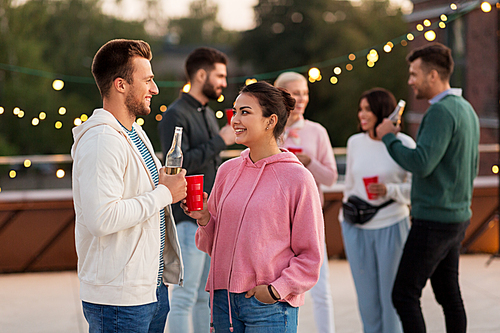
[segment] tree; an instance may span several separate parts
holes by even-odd
[[[387,54],[380,49],[387,41],[406,34],[406,25],[399,10],[395,11],[390,7],[389,1],[364,1],[360,7],[356,7],[349,1],[313,0],[260,0],[255,8],[256,28],[244,33],[234,52],[244,65],[250,64],[257,73],[275,72],[295,68],[305,75],[310,64],[323,63],[321,70],[323,78],[310,85],[310,101],[306,114],[307,118],[320,122],[328,129],[333,146],[345,146],[347,138],[356,131],[358,99],[363,91],[378,86],[386,88],[393,92],[396,98],[405,98],[407,94],[406,84],[407,70],[405,59],[406,49],[400,45],[395,45],[392,51]],[[379,60],[373,68],[368,68],[366,56],[367,50],[375,45],[378,49]],[[332,69],[337,66],[341,67],[342,73],[336,76],[339,82],[334,85],[330,83]],[[357,59],[353,61],[348,60],[347,56],[352,53],[358,54]],[[352,64],[353,71],[345,70],[348,63]],[[266,79],[274,80],[277,73]]]
[[[73,142],[71,130],[73,126],[73,120],[84,114],[89,116],[93,109],[102,105],[98,90],[92,78],[90,68],[92,59],[96,51],[106,42],[115,38],[146,39],[147,35],[145,31],[143,22],[127,22],[102,14],[99,0],[29,1],[20,6],[13,6],[11,0],[0,0],[0,64],[15,66],[16,71],[0,71],[0,105],[6,110],[0,117],[0,146],[3,142],[10,148],[0,150],[13,154],[68,153]],[[59,92],[51,88],[52,81],[57,78],[65,79],[65,88]],[[24,117],[14,116],[12,111],[16,106],[24,112]],[[62,115],[58,112],[60,107],[66,107],[67,113]],[[56,129],[54,124],[58,121],[62,122],[62,128]],[[39,124],[34,126],[32,122],[34,118],[39,119]],[[47,114],[45,119],[40,118],[40,112]]]
[[[237,33],[225,30],[217,20],[218,6],[209,0],[195,0],[190,3],[188,16],[169,20],[168,26],[168,33],[167,37],[172,44],[191,45],[211,45],[232,43],[237,38]]]

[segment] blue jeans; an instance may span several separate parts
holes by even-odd
[[[402,220],[390,226],[378,229],[363,229],[347,222],[342,222],[342,233],[344,241],[346,254],[351,270],[358,298],[358,305],[363,325],[363,333],[402,333],[402,326],[391,300],[391,295],[394,281],[400,260],[410,227],[410,222],[408,216]]]
[[[169,333],[185,333],[190,332],[190,317],[192,324],[194,333],[209,333],[210,327],[209,293],[205,291],[210,265],[210,257],[205,253],[197,249],[195,242],[195,234],[198,226],[192,222],[186,221],[177,224],[177,230],[184,266],[184,283],[182,287],[178,285],[173,286],[170,297],[171,310],[168,321]]]
[[[89,333],[112,333],[116,332],[125,333],[163,333],[169,309],[168,289],[163,283],[156,289],[157,302],[135,306],[113,306],[90,303],[82,301],[84,315],[89,325]]]
[[[229,293],[233,326],[234,332],[243,333],[296,333],[298,322],[298,308],[293,307],[285,302],[277,302],[273,304],[268,304],[260,302],[254,297],[246,298],[244,293]],[[214,293],[213,310],[213,317],[215,332],[218,333],[230,332],[228,294],[227,290],[216,290]]]
[[[401,259],[392,294],[392,300],[402,322],[405,333],[426,333],[426,328],[420,305],[420,299],[427,280],[430,279],[437,302],[442,306],[446,323],[446,329],[448,333],[465,333],[467,324],[465,311],[458,281],[459,256],[461,244],[470,221],[459,223],[444,223],[432,221],[413,219],[411,229]]]

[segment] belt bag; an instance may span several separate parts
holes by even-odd
[[[356,196],[350,196],[347,201],[348,202],[343,203],[343,212],[344,220],[350,223],[357,224],[364,224],[374,217],[378,210],[385,207],[394,202],[392,199],[378,206],[374,206]]]

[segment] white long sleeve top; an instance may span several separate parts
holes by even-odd
[[[377,213],[370,221],[363,225],[356,224],[356,227],[364,229],[377,229],[386,227],[396,223],[409,215],[409,210],[411,186],[411,174],[400,167],[390,156],[383,142],[379,140],[372,140],[367,133],[358,133],[349,138],[347,144],[347,155],[345,185],[343,201],[346,202],[349,196],[355,195],[373,205],[379,205],[391,199],[395,202],[379,210]],[[379,183],[385,183],[387,190],[386,196],[372,200],[368,200],[363,178],[373,176],[378,176]],[[406,147],[415,148],[416,144],[412,138],[402,133],[398,133],[397,136]],[[339,219],[343,221],[343,216],[341,212]]]

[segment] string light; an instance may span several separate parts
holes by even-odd
[[[433,30],[429,30],[424,33],[425,40],[426,39],[428,41],[434,41],[436,38],[436,34]]]
[[[392,50],[392,49],[390,45],[386,44],[387,45],[384,45],[383,49],[386,53],[390,53]]]
[[[402,46],[404,47],[408,45],[408,42],[406,40],[402,40],[401,43]]]
[[[216,118],[220,119],[223,118],[224,114],[221,110],[218,110],[215,114]]]
[[[493,165],[492,167],[492,171],[494,174],[498,174],[500,170],[499,171],[499,166],[497,165]]]
[[[353,69],[353,65],[351,64],[347,64],[346,67],[347,72],[348,71],[352,71]]]
[[[80,117],[80,118],[82,121],[83,122],[87,121],[88,120],[88,116],[86,114],[82,114]]]
[[[367,62],[367,66],[371,68],[373,68],[375,65],[376,64],[372,61],[368,60]]]
[[[485,1],[481,3],[481,7],[480,5],[482,11],[486,13],[490,12],[492,9],[491,4],[489,2]]]
[[[82,120],[79,118],[75,118],[73,122],[75,126],[80,126],[82,124]]]
[[[60,107],[58,111],[59,114],[61,115],[65,115],[67,111],[65,107]]]
[[[379,60],[379,56],[377,51],[375,49],[371,49],[367,56],[368,64],[369,67],[373,67],[373,65],[370,66],[371,63],[373,63],[373,64]]]
[[[454,3],[452,3],[451,2],[450,7],[452,10],[457,10],[458,6]]]
[[[431,21],[427,19],[426,18],[423,22],[423,23],[426,27],[430,27],[431,25]]]
[[[441,29],[442,29],[446,28],[446,24],[443,22],[439,22],[439,24],[438,24]]]
[[[143,126],[145,122],[143,118],[137,118],[136,121],[137,124],[141,126]]]
[[[222,93],[217,100],[217,102],[221,103],[222,102],[224,101],[224,96]]]
[[[59,91],[63,89],[64,85],[64,81],[60,80],[61,79],[57,79],[53,81],[52,86],[54,90]]]
[[[317,82],[315,81],[319,81],[322,79],[321,72],[317,67],[313,67],[309,69],[308,73],[309,77],[309,81],[312,83]]]
[[[408,33],[407,36],[406,36],[409,41],[413,41],[414,39],[414,35],[412,33]]]
[[[249,78],[245,80],[245,85],[249,85],[257,82],[257,79],[253,78]]]
[[[32,119],[32,124],[33,126],[37,126],[38,125],[40,121],[39,119],[35,117],[35,118]]]
[[[416,28],[418,31],[423,31],[424,30],[424,26],[422,24],[418,24],[417,23]]]
[[[162,114],[158,114],[155,116],[155,120],[159,122],[161,121],[163,117]]]
[[[63,178],[64,178],[65,174],[65,171],[62,169],[58,169],[56,172],[56,177],[60,179]]]
[[[161,105],[160,107],[160,111],[163,112],[167,111],[167,106],[165,105]]]
[[[45,120],[46,118],[46,113],[42,111],[42,112],[39,113],[39,117],[37,117],[41,120]]]
[[[13,179],[14,178],[15,178],[17,174],[15,170],[10,170],[9,175],[9,177]]]
[[[348,57],[350,61],[354,61],[356,59],[356,55],[352,53],[348,55]]]
[[[25,159],[23,165],[24,163],[24,167],[29,168],[32,164],[32,163],[29,159]]]
[[[183,87],[182,90],[184,93],[188,93],[189,92],[191,88],[191,84],[190,83],[186,83]]]
[[[13,114],[17,116],[19,114],[20,110],[20,108],[19,107],[15,107],[13,110]]]
[[[3,107],[0,107],[0,114],[3,114],[5,110]]]
[[[54,126],[55,126],[56,129],[61,129],[63,125],[64,124],[60,121],[56,121]]]
[[[448,18],[447,17],[445,14],[442,14],[440,17],[441,20],[443,21],[447,21]]]
[[[342,71],[343,70],[339,67],[335,67],[333,70],[333,73],[337,75],[340,75]]]
[[[334,76],[333,75],[330,79],[330,83],[333,84],[333,85],[338,83],[338,78]]]
[[[21,110],[20,110],[17,115],[19,118],[23,118],[25,114],[25,112]]]

